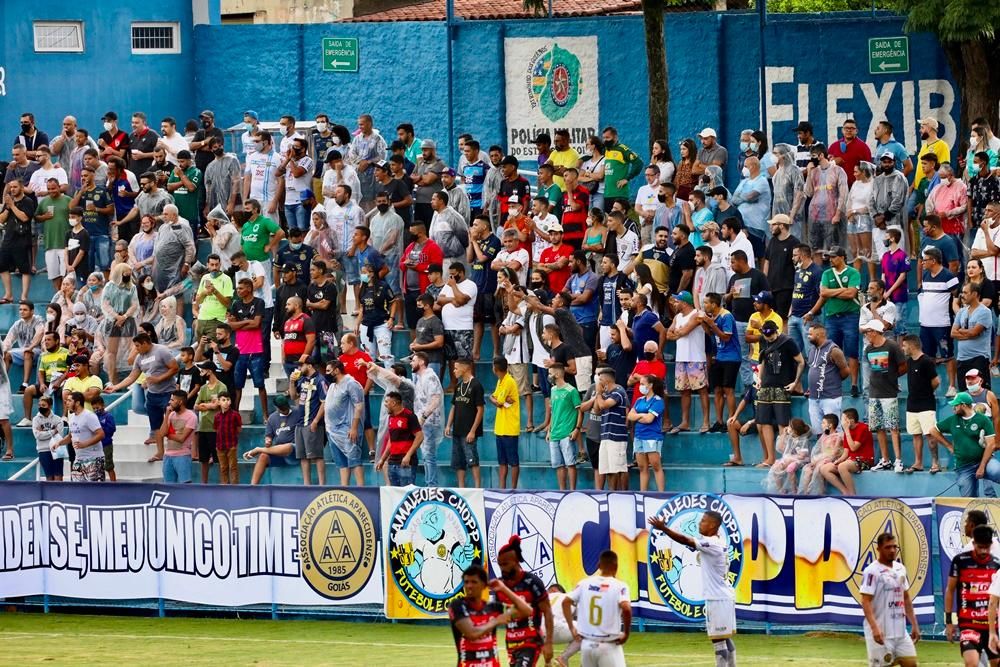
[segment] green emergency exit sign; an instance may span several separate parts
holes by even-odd
[[[869,68],[870,74],[884,74],[905,73],[909,71],[909,59],[908,38],[904,36],[896,37],[870,38],[868,42],[869,52]]]
[[[323,72],[358,72],[359,52],[358,38],[348,38],[328,37],[322,39],[322,54]]]

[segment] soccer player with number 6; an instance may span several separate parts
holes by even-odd
[[[563,611],[574,639],[581,642],[582,667],[626,667],[623,646],[629,637],[632,613],[630,603],[630,596],[627,584],[615,577],[618,569],[618,556],[614,551],[606,550],[600,555],[598,564],[599,574],[583,579],[562,601]],[[575,603],[578,611],[576,622],[573,621],[572,607]]]

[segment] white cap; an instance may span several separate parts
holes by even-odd
[[[872,319],[860,328],[863,331],[872,331],[880,333],[884,332],[884,327],[881,321],[876,319]]]
[[[515,194],[512,194],[508,199],[509,204],[510,203],[515,203],[519,205],[521,204],[520,198]]]
[[[706,127],[700,132],[698,136],[703,138],[708,137],[713,137],[713,138],[717,137],[717,133],[714,129],[710,127]]]

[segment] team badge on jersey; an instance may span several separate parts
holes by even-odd
[[[489,521],[488,540],[488,551],[493,572],[500,572],[497,562],[498,552],[505,542],[498,543],[498,539],[505,540],[512,535],[516,535],[520,538],[525,567],[541,579],[547,587],[555,582],[555,571],[553,545],[553,523],[555,515],[555,507],[541,496],[533,494],[515,494],[507,497],[494,511]]]
[[[900,546],[900,559],[909,577],[911,595],[915,596],[921,589],[928,573],[930,558],[930,549],[928,539],[918,515],[906,504],[896,499],[885,498],[867,502],[856,510],[861,539],[859,554],[853,574],[847,582],[848,588],[860,605],[861,598],[860,589],[864,569],[877,559],[877,537],[883,533],[890,533],[896,537]]]
[[[685,620],[702,620],[705,616],[705,606],[699,553],[682,546],[678,548],[665,534],[654,534],[650,532],[647,551],[650,580],[668,608]],[[672,497],[659,508],[655,516],[663,518],[671,529],[692,536],[698,535],[698,525],[705,511],[711,510],[721,513],[723,521],[719,528],[719,534],[728,546],[729,569],[728,578],[731,585],[735,586],[741,575],[743,567],[743,538],[734,511],[721,497],[711,494],[679,494]]]
[[[473,510],[462,496],[452,490],[443,488],[418,488],[407,493],[395,509],[390,520],[388,537],[389,569],[394,583],[413,605],[427,613],[445,613],[452,600],[463,594],[462,572],[477,558],[482,558],[483,549],[481,528]]]
[[[337,600],[349,598],[362,590],[370,579],[376,564],[377,535],[374,521],[368,510],[358,497],[349,492],[337,490],[327,492],[316,497],[302,512],[299,525],[299,545],[304,577],[311,588],[324,597]]]

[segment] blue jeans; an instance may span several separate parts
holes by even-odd
[[[894,324],[894,332],[897,337],[901,337],[906,335],[908,331],[907,321],[908,313],[908,302],[894,302],[897,312],[897,318]]]
[[[848,359],[859,359],[859,312],[827,316],[825,320],[828,338],[841,348]]]
[[[90,240],[90,246],[88,254],[88,262],[93,271],[102,270],[106,270],[110,268],[111,258],[111,241],[110,236],[104,235],[91,235]]]
[[[432,487],[438,485],[437,455],[437,451],[443,437],[443,424],[435,424],[431,425],[426,423],[422,425],[424,438],[420,448],[420,455],[423,461],[425,473],[425,486]]]
[[[176,456],[164,456],[162,469],[163,481],[167,483],[191,483],[191,470],[192,460],[189,454],[183,454]]]
[[[979,485],[975,475],[979,464],[973,463],[956,469],[959,495],[963,497],[978,497]],[[984,479],[994,483],[1000,483],[1000,462],[995,458],[990,458],[986,466]],[[984,486],[984,496],[989,497],[996,497],[995,491],[990,483]]]
[[[821,322],[820,318],[816,317],[810,322],[805,322],[801,317],[795,316],[790,316],[788,320],[788,334],[799,348],[802,353],[804,359],[808,360],[808,356],[813,347],[808,338],[808,328],[814,322]]]
[[[413,466],[404,467],[398,464],[388,464],[388,470],[389,482],[391,486],[402,486],[413,485],[415,478],[415,470]]]
[[[310,213],[305,206],[298,204],[289,205],[285,204],[284,208],[286,220],[290,229],[295,228],[308,231],[310,224]]]
[[[745,340],[745,336],[749,323],[736,321],[736,334],[739,340],[741,352],[742,362],[740,368],[740,377],[742,381],[742,391],[753,384],[753,375],[751,367],[749,343]]]
[[[145,391],[139,383],[134,383],[131,387],[131,401],[132,409],[136,414],[147,415],[145,401],[146,403]]]
[[[159,430],[163,422],[165,411],[172,393],[168,392],[155,393],[155,392],[146,391],[146,409],[149,419],[151,432],[155,433]]]
[[[841,418],[842,406],[842,397],[837,398],[817,399],[810,398],[808,401],[808,409],[810,425],[814,435],[818,435],[822,433],[822,420],[825,414],[832,414],[837,416],[838,420]]]

